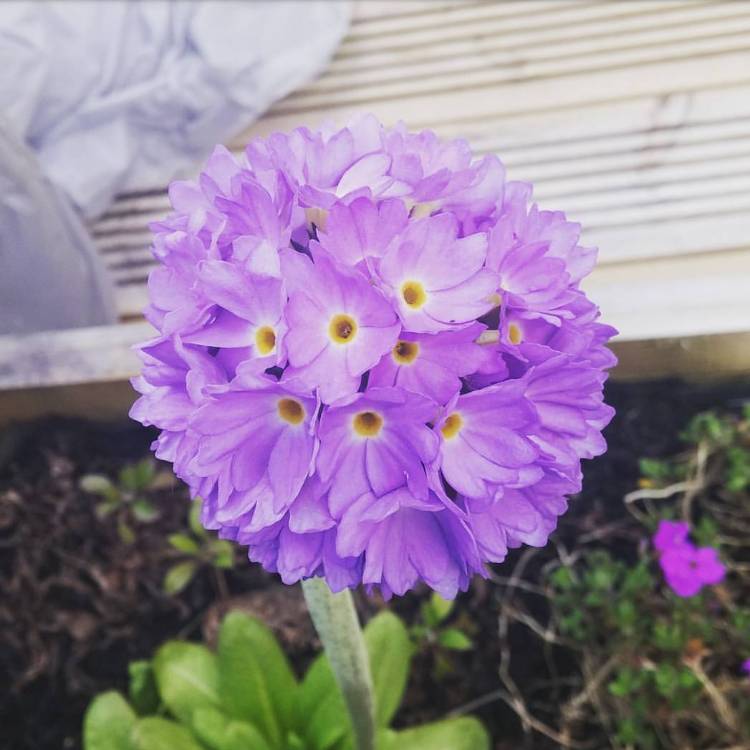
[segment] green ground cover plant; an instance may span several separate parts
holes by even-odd
[[[130,667],[130,685],[127,697],[113,690],[99,695],[91,702],[84,720],[84,750],[348,750],[353,747],[352,729],[344,701],[325,654],[319,655],[299,681],[271,631],[257,619],[235,612],[226,616],[221,626],[215,651],[201,644],[173,640],[160,647],[151,660],[133,662]],[[408,631],[400,619],[390,612],[381,612],[370,621],[364,632],[375,689],[378,750],[489,750],[489,739],[481,724],[474,718],[462,717],[397,731],[389,728],[401,702],[409,674],[413,647]]]

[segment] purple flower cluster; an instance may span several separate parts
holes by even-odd
[[[597,322],[598,311],[578,286],[595,262],[595,251],[579,246],[579,226],[531,203],[531,186],[506,180],[502,164],[494,155],[475,160],[464,140],[442,142],[432,132],[410,133],[402,126],[386,130],[370,115],[340,130],[300,130],[253,141],[240,159],[218,146],[196,182],[174,182],[169,191],[174,212],[154,227],[153,253],[161,265],[150,274],[148,318],[160,335],[142,346],[143,373],[134,383],[142,395],[132,410],[133,418],[162,430],[154,449],[203,500],[203,524],[248,547],[250,557],[288,582],[324,575],[333,590],[363,584],[401,595],[421,580],[446,597],[454,596],[487,561],[503,561],[509,547],[544,544],[566,506],[566,496],[581,489],[580,461],[605,451],[601,431],[613,414],[601,399],[605,372],[616,361],[605,345],[615,330]]]
[[[680,597],[690,597],[699,593],[704,586],[720,583],[724,578],[726,570],[719,558],[717,550],[711,547],[696,548],[688,539],[689,525],[685,522],[661,520],[653,539],[653,544],[659,555],[659,562],[669,587]]]

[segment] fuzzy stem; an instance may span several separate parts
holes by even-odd
[[[375,727],[373,689],[367,651],[351,595],[347,589],[337,594],[332,593],[323,578],[311,578],[301,583],[309,611],[345,700],[350,716],[354,732],[356,750],[375,750]]]

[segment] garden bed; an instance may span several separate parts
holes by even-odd
[[[92,696],[108,688],[125,689],[129,661],[149,657],[158,645],[171,638],[212,639],[222,612],[235,605],[265,620],[275,629],[297,672],[304,670],[319,647],[297,588],[287,589],[255,565],[248,565],[238,549],[232,568],[208,564],[211,553],[194,559],[191,581],[176,594],[164,593],[165,574],[186,559],[166,538],[176,533],[190,535],[186,489],[158,475],[145,489],[133,491],[157,509],[155,518],[147,506],[133,514],[133,496],[104,516],[98,499],[80,488],[81,477],[92,474],[113,477],[145,457],[154,434],[129,422],[104,425],[83,421],[49,420],[10,427],[0,433],[0,671],[5,677],[0,686],[3,746],[17,750],[79,749],[81,717]],[[493,580],[475,581],[446,621],[471,639],[473,649],[453,650],[436,647],[424,633],[397,727],[439,718],[452,711],[470,710],[483,720],[498,748],[560,747],[560,737],[545,737],[545,729],[559,727],[559,710],[576,693],[579,668],[574,649],[549,646],[512,612],[545,615],[545,606],[532,590],[545,567],[563,548],[569,556],[588,543],[605,543],[615,557],[631,563],[638,530],[622,499],[638,485],[640,457],[666,457],[680,450],[678,435],[693,414],[708,408],[733,409],[750,397],[750,383],[706,387],[663,381],[649,384],[615,384],[608,389],[608,399],[619,412],[607,431],[609,453],[587,465],[583,495],[574,500],[549,548],[540,552],[515,551],[504,565],[494,567]],[[425,629],[420,607],[428,598],[422,590],[393,602],[392,607],[411,625]],[[367,618],[384,605],[379,599],[358,598],[362,616]],[[542,708],[521,722],[526,703]],[[579,740],[568,735],[561,739],[579,747]]]

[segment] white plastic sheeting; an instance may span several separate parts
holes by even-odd
[[[21,334],[35,331],[70,328],[116,322],[112,287],[105,274],[90,238],[68,199],[45,178],[33,153],[6,130],[0,117],[0,334]]]
[[[129,2],[120,0],[39,2],[0,2],[0,110],[15,136],[28,144],[38,156],[43,172],[66,193],[87,217],[99,215],[119,192],[164,186],[170,178],[186,173],[205,157],[215,143],[226,140],[247,126],[273,102],[315,76],[325,66],[348,25],[350,7],[346,0],[274,0],[247,2],[196,1],[192,2]]]

